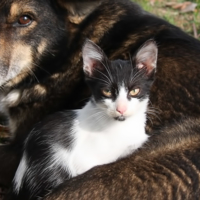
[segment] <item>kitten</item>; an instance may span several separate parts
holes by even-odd
[[[109,61],[102,50],[95,44],[88,39],[83,46],[83,68],[85,75],[86,82],[91,90],[92,96],[88,103],[82,109],[70,111],[60,112],[50,116],[36,126],[30,134],[25,144],[24,154],[14,178],[12,191],[10,199],[36,199],[45,195],[51,190],[69,178],[79,175],[96,166],[113,162],[120,158],[127,156],[140,147],[148,140],[148,136],[145,132],[146,114],[149,98],[149,92],[154,79],[157,59],[157,48],[155,43],[152,39],[146,42],[129,61],[119,60]]]

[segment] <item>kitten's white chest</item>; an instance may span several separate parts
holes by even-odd
[[[145,128],[145,119],[138,119],[136,123],[132,117],[122,122],[113,120],[108,127],[101,131],[91,131],[81,128],[77,122],[75,126],[75,142],[71,152],[68,159],[68,168],[72,175],[75,176],[84,172],[90,169],[95,166],[105,164],[116,161],[118,158],[123,157],[138,148],[146,141],[148,137],[145,133],[144,126]]]

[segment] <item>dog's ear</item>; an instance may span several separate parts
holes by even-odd
[[[58,0],[59,5],[68,11],[68,17],[70,22],[75,24],[79,24],[90,14],[100,5],[101,1],[99,0]]]

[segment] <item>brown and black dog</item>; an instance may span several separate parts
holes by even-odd
[[[81,104],[83,99],[89,95],[83,79],[81,53],[81,47],[87,37],[99,45],[111,59],[121,58],[125,59],[148,39],[154,39],[157,43],[159,48],[157,77],[151,92],[151,102],[155,109],[160,110],[159,119],[150,115],[152,123],[148,123],[147,129],[150,134],[155,130],[173,122],[178,121],[183,117],[197,117],[200,113],[200,56],[200,42],[182,31],[178,28],[144,11],[138,6],[128,0],[97,0],[93,1],[45,0],[6,0],[0,3],[0,72],[1,96],[0,109],[8,115],[10,132],[13,136],[10,145],[0,147],[0,184],[9,185],[19,162],[24,141],[33,124],[41,120],[44,116],[57,110],[75,108]],[[152,199],[156,197],[168,199],[172,198],[197,199],[200,194],[199,184],[200,179],[199,174],[200,164],[198,160],[200,152],[200,137],[198,133],[198,126],[192,124],[190,129],[190,121],[184,126],[187,134],[175,129],[171,135],[162,133],[162,140],[159,144],[159,140],[150,140],[149,148],[145,149],[151,154],[137,152],[135,156],[127,158],[116,163],[96,168],[76,178],[69,181],[47,199]],[[166,174],[174,169],[177,171],[171,174]],[[178,180],[182,180],[182,184],[178,184]],[[195,129],[195,135],[190,137]],[[151,145],[158,144],[155,148]],[[160,180],[158,174],[162,174]]]

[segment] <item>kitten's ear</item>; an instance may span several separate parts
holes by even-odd
[[[144,68],[146,71],[148,76],[149,75],[156,69],[157,62],[157,59],[158,49],[156,44],[154,40],[148,40],[139,50],[136,55],[136,66],[139,70],[140,69]]]
[[[92,40],[87,39],[84,44],[82,50],[83,63],[83,67],[84,73],[85,73],[90,76],[92,76],[93,71],[96,69],[100,70],[104,67],[103,64],[105,60],[107,58],[104,53],[102,49],[97,45],[91,41]]]

